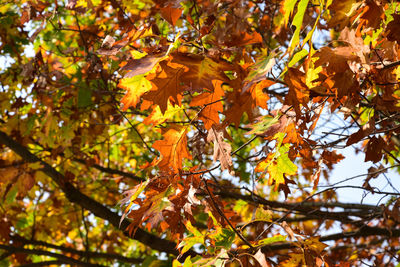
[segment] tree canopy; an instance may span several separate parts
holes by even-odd
[[[396,266],[400,256],[400,192],[391,181],[400,177],[384,174],[390,169],[396,173],[400,171],[400,6],[396,1],[374,0],[225,0],[128,0],[4,1],[0,6],[0,156],[0,262],[2,266],[41,266],[67,264],[75,266],[342,266]],[[339,177],[332,183],[331,171],[344,159],[343,148],[362,154],[372,165],[359,177]],[[342,200],[338,192],[340,188],[349,188],[362,194],[373,194],[382,200],[366,204],[361,200],[350,203]]]

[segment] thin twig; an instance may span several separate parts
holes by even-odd
[[[249,246],[251,250],[254,250],[254,248],[250,242],[246,240],[246,238],[234,227],[221,210],[215,201],[208,187],[206,180],[203,178],[202,180],[205,186],[207,192],[210,197],[211,201],[212,201],[213,205],[219,214],[221,215],[231,228],[236,234],[245,244]]]

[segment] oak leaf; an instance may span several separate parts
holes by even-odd
[[[139,59],[130,59],[121,69],[122,71],[126,70],[130,71],[126,74],[125,74],[124,78],[129,78],[138,75],[144,74],[150,71],[155,67],[157,63],[163,59],[165,54],[158,54],[156,55],[147,55]]]
[[[390,22],[388,24],[386,28],[387,39],[390,41],[397,41],[399,44],[400,40],[400,31],[399,27],[400,23],[400,15],[398,14],[393,14],[393,20]]]
[[[327,47],[323,47],[314,55],[319,58],[315,63],[316,67],[322,65],[326,67],[328,73],[339,73],[344,71],[349,68],[347,61],[355,61],[358,57],[352,53],[352,49],[349,47],[341,47],[334,49]]]
[[[263,40],[261,35],[257,32],[253,32],[250,34],[246,32],[243,32],[237,31],[229,37],[225,43],[228,46],[242,46],[259,43],[262,43]]]
[[[185,127],[179,127],[175,126],[177,127],[169,128],[163,135],[164,139],[154,142],[153,147],[161,153],[162,157],[158,164],[161,169],[167,169],[170,167],[176,171],[181,170],[182,168],[182,163],[184,158],[191,159],[192,157],[189,152],[187,146],[187,138],[186,134],[187,128]]]
[[[310,91],[306,84],[305,74],[299,70],[294,68],[288,68],[287,74],[285,76],[284,80],[287,84],[289,88],[289,91],[285,99],[285,104],[293,106],[296,112],[297,117],[300,113],[300,104],[306,106],[309,100],[309,95]]]
[[[165,7],[161,8],[161,16],[166,20],[172,25],[175,26],[177,21],[181,15],[182,13],[182,9],[178,7],[176,7],[172,4],[170,3]]]
[[[243,80],[244,86],[242,90],[244,92],[248,90],[252,85],[259,82],[263,80],[265,80],[266,76],[271,70],[275,64],[276,62],[274,58],[275,54],[271,52],[271,54],[262,57],[257,60],[253,66],[251,66],[251,69],[248,74],[246,78]]]
[[[97,54],[111,56],[118,54],[122,48],[126,46],[129,42],[129,40],[128,36],[125,36],[122,40],[116,41],[112,36],[108,35],[104,38],[104,39],[100,48],[96,52]]]
[[[152,86],[150,82],[146,78],[143,73],[142,75],[139,75],[128,78],[121,79],[119,84],[118,85],[119,87],[124,89],[128,91],[127,92],[125,96],[121,99],[121,103],[125,104],[124,105],[122,110],[124,111],[128,109],[128,108],[132,106],[135,107],[139,102],[142,95],[150,90],[151,90]]]
[[[171,119],[177,114],[184,109],[183,107],[175,106],[173,106],[169,101],[166,112],[162,113],[159,106],[156,105],[152,107],[152,111],[150,115],[146,117],[143,121],[144,124],[149,125],[157,125],[161,124],[170,119]]]
[[[289,149],[289,145],[285,144],[277,148],[277,152],[268,155],[266,159],[258,164],[255,170],[257,172],[268,172],[269,176],[268,185],[274,185],[274,191],[278,190],[280,185],[286,185],[289,179],[285,178],[285,175],[295,175],[297,172],[297,167],[290,159],[288,155]]]
[[[357,11],[358,7],[363,3],[355,0],[343,0],[341,1],[332,1],[330,8],[332,11],[331,19],[329,20],[328,21],[328,27],[337,27],[338,32],[348,25],[351,18]]]
[[[243,113],[246,113],[250,121],[254,121],[255,108],[259,107],[267,109],[267,101],[269,100],[269,96],[263,90],[275,83],[269,80],[262,80],[261,82],[253,84],[250,89],[244,92],[236,91],[228,94],[227,101],[233,104],[224,112],[226,116],[225,121],[234,123],[237,127],[239,125]]]
[[[225,75],[224,71],[232,70],[232,66],[228,63],[221,60],[217,61],[206,56],[186,53],[172,53],[172,63],[177,63],[181,65],[185,66],[185,72],[180,76],[181,80],[189,90],[194,91],[199,91],[203,89],[213,90],[213,80],[217,80],[229,83],[229,78]]]
[[[365,153],[365,162],[370,161],[376,163],[380,161],[382,157],[382,151],[384,148],[386,144],[386,142],[379,136],[377,137],[373,136],[368,142]]]
[[[214,144],[214,149],[213,158],[214,162],[218,160],[220,161],[221,165],[221,169],[222,171],[226,169],[227,169],[232,172],[231,170],[233,165],[231,156],[230,154],[232,149],[230,144],[224,141],[224,129],[220,126],[213,125],[209,131],[207,138],[207,142],[213,142]]]
[[[222,88],[222,82],[218,81],[213,81],[214,91],[212,92],[205,92],[197,96],[193,97],[190,106],[203,106],[203,107],[198,117],[204,122],[205,129],[208,130],[215,124],[219,124],[219,112],[223,112],[223,105],[221,101],[219,101],[224,95],[224,91]]]
[[[156,74],[151,74],[148,78],[151,82],[153,86],[151,90],[144,95],[143,98],[152,102],[158,105],[164,114],[167,109],[168,101],[172,101],[171,103],[175,105],[177,104],[180,105],[181,101],[181,93],[183,89],[181,85],[181,76],[183,72],[188,68],[180,64],[172,63],[167,61],[163,61],[159,63],[161,70],[160,72]]]

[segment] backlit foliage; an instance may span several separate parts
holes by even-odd
[[[395,1],[373,0],[286,0],[282,1],[212,0],[107,0],[30,1],[5,1],[0,6],[0,120],[0,262],[4,265],[45,264],[145,266],[328,266],[395,266],[400,256],[400,193],[384,174],[388,169],[400,167],[400,88],[400,5]],[[360,182],[330,184],[332,169],[344,159],[343,148],[349,148],[365,155],[365,161],[372,163]],[[383,199],[373,205],[343,202],[337,189],[348,187],[361,193],[377,195]]]

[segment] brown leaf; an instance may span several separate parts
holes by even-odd
[[[398,44],[400,41],[400,14],[393,14],[393,20],[387,24],[386,31],[387,39],[390,41],[397,41]]]
[[[363,187],[371,191],[373,191],[373,189],[369,183],[370,180],[378,177],[381,173],[385,173],[386,171],[386,170],[383,165],[380,165],[378,168],[372,167],[371,166],[368,170],[368,174],[365,180],[364,179]]]
[[[311,181],[313,181],[313,190],[316,190],[319,182],[322,166],[321,167],[323,160],[322,156],[318,161],[318,167],[316,171],[311,177]]]
[[[227,93],[228,97],[227,102],[233,103],[228,109],[224,111],[226,117],[224,122],[230,123],[232,122],[237,127],[239,126],[243,113],[246,113],[250,121],[253,121],[254,117],[254,102],[252,97],[251,92],[247,91],[242,94],[241,92],[235,90],[234,92]]]
[[[124,46],[128,44],[129,41],[128,38],[124,38],[124,39],[117,42],[115,40],[112,36],[108,35],[107,35],[103,41],[103,42],[100,49],[97,50],[96,53],[102,55],[108,55],[108,56],[112,55],[116,55]]]
[[[190,185],[190,188],[188,192],[187,198],[190,204],[200,205],[201,203],[199,199],[198,200],[196,196],[195,195],[196,191],[197,193],[197,189],[192,186],[194,185]]]
[[[374,29],[378,29],[383,19],[384,21],[384,13],[383,6],[375,0],[370,0],[372,1],[365,1],[365,6],[362,11],[362,13],[359,20],[361,25],[365,25],[365,27]]]
[[[228,46],[241,46],[258,43],[262,43],[262,36],[257,32],[253,32],[250,34],[246,32],[237,32],[233,34],[230,37],[225,43]]]
[[[265,258],[264,252],[263,254],[260,248],[253,256],[258,262],[261,266],[266,267],[270,266],[270,265],[266,260],[266,256]]]
[[[104,38],[102,45],[101,44],[101,48],[106,49],[110,49],[113,45],[115,43],[115,39],[112,36],[108,35]]]
[[[354,29],[350,30],[350,29],[346,27],[345,29],[341,31],[339,38],[339,40],[343,41],[350,49],[351,50],[347,49],[343,50],[345,51],[342,55],[349,58],[354,58],[350,55],[355,55],[359,58],[354,60],[359,61],[363,63],[369,63],[369,58],[370,48],[369,46],[364,44],[364,40],[360,36]],[[336,51],[339,56],[341,54],[341,50],[337,48],[333,51]],[[374,20],[376,21],[376,17]]]
[[[129,71],[124,77],[125,78],[129,78],[138,75],[144,74],[148,72],[153,69],[156,64],[162,59],[164,55],[163,54],[160,54],[156,55],[149,55],[139,59],[130,59],[121,69],[122,71],[126,70],[130,70]]]
[[[331,18],[328,22],[328,26],[331,27],[337,27],[338,32],[344,28],[344,27],[348,25],[351,17],[357,10],[357,7],[362,3],[355,0],[343,0],[339,1],[332,1],[332,5],[328,8],[333,11]]]
[[[295,236],[293,231],[290,227],[286,222],[287,221],[283,221],[281,224],[282,227],[289,236],[290,239],[293,240],[295,239]]]
[[[361,128],[355,133],[354,133],[351,135],[350,136],[346,143],[346,146],[349,146],[360,141],[361,140],[366,136],[372,133],[375,129],[375,124],[374,120],[371,120]]]
[[[350,70],[348,69],[344,72],[335,74],[331,79],[334,83],[333,88],[336,88],[337,92],[337,96],[340,98],[346,95],[350,95],[355,92],[356,92],[359,86],[354,73]]]
[[[341,154],[337,154],[336,151],[332,151],[324,150],[321,156],[323,158],[324,162],[330,170],[333,169],[333,164],[335,164],[341,161],[345,157]]]
[[[211,129],[209,130],[207,138],[207,142],[213,142],[214,144],[214,150],[213,157],[214,163],[216,160],[220,160],[221,166],[222,171],[226,169],[228,169],[232,173],[231,169],[233,165],[231,156],[230,154],[232,149],[231,148],[230,144],[223,141],[224,137],[224,128],[220,126],[213,125]]]
[[[22,24],[23,24],[29,21],[30,19],[30,7],[27,8],[27,9],[22,12],[20,21],[21,23]]]
[[[355,61],[358,57],[352,53],[354,51],[349,47],[340,47],[333,49],[327,47],[323,47],[314,55],[319,58],[315,63],[315,67],[323,65],[326,66],[327,72],[330,73],[339,73],[344,71],[349,68],[347,61]]]
[[[385,142],[380,136],[377,137],[373,136],[368,142],[365,153],[365,162],[370,161],[374,162],[375,163],[380,161],[382,157],[382,150],[383,150],[386,143]]]

